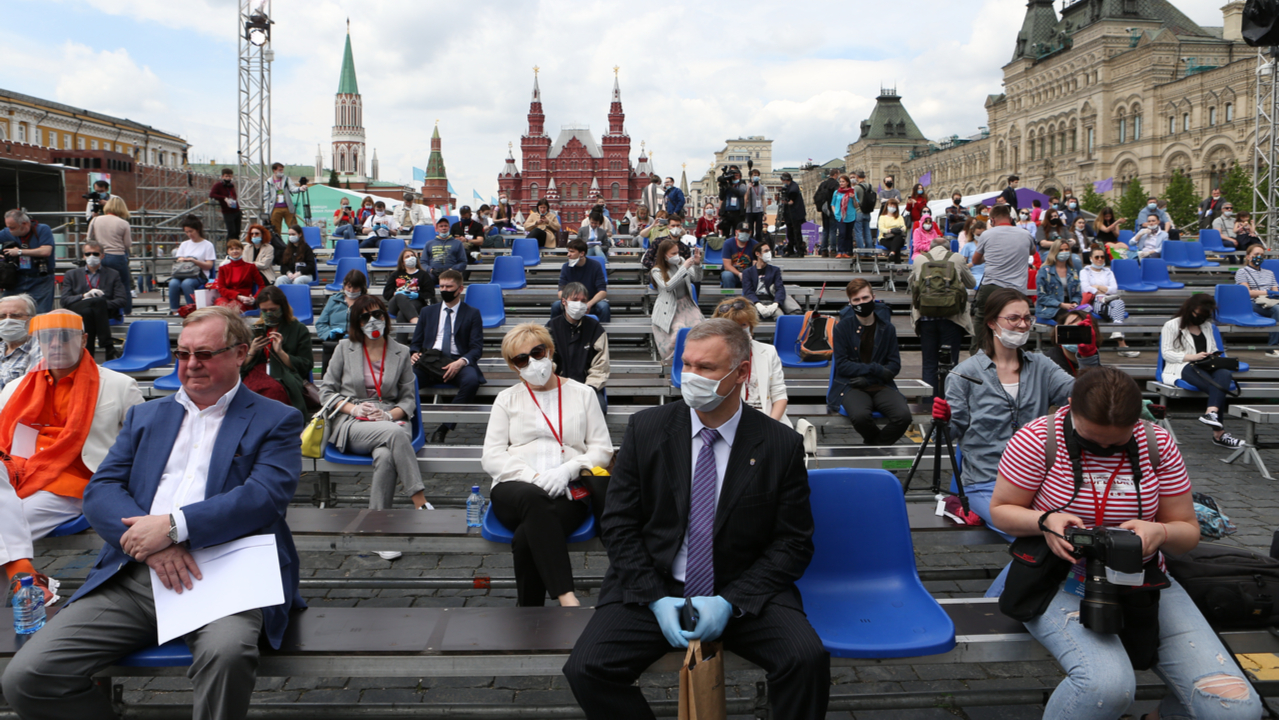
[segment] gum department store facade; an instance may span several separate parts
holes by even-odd
[[[904,194],[926,173],[932,173],[928,194],[937,199],[958,190],[966,195],[1002,189],[1009,173],[1019,174],[1022,186],[1053,194],[1069,188],[1081,194],[1086,183],[1115,177],[1115,190],[1105,196],[1114,201],[1128,181],[1137,176],[1148,192],[1161,193],[1174,169],[1182,168],[1203,194],[1217,184],[1234,162],[1249,165],[1254,132],[1256,49],[1243,44],[1239,30],[1244,1],[1234,1],[1223,6],[1223,27],[1200,27],[1165,0],[1078,0],[1057,14],[1052,0],[1029,0],[1012,61],[1004,67],[1005,92],[987,98],[988,125],[976,136],[931,142],[922,135],[893,90],[883,91],[870,117],[862,123],[860,138],[848,146],[844,167],[866,169],[873,184],[891,174]]]

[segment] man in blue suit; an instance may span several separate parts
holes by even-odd
[[[300,478],[302,416],[290,406],[261,397],[240,383],[239,374],[252,337],[238,312],[213,306],[188,315],[178,341],[178,375],[183,387],[176,395],[130,408],[116,442],[85,489],[83,512],[105,543],[93,570],[72,600],[17,652],[3,676],[3,696],[21,717],[79,720],[114,716],[108,697],[95,687],[90,677],[126,654],[155,643],[157,627],[150,573],[153,569],[165,587],[154,592],[181,592],[199,587],[202,573],[189,550],[218,545],[247,536],[270,533],[276,537],[285,603],[219,618],[184,637],[194,659],[187,675],[194,681],[194,718],[227,719],[246,717],[256,676],[259,636],[264,634],[273,647],[279,648],[292,609],[306,607],[298,591],[298,559],[284,515]]]
[[[411,358],[420,387],[427,388],[442,382],[456,386],[458,390],[452,401],[456,404],[466,404],[473,401],[480,385],[486,382],[478,364],[483,348],[483,324],[479,310],[462,302],[463,274],[451,269],[439,274],[439,292],[442,302],[424,308],[421,312],[410,344]],[[444,444],[447,432],[457,427],[455,423],[443,423],[432,434],[431,443]]]

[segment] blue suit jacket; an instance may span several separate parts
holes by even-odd
[[[183,507],[192,549],[217,545],[250,535],[270,533],[276,536],[285,603],[263,609],[264,630],[273,648],[279,648],[292,608],[307,607],[298,591],[299,559],[284,516],[300,479],[302,416],[295,408],[262,397],[242,385],[232,400],[215,442],[206,487],[206,500]],[[130,407],[118,438],[84,491],[83,513],[106,543],[84,585],[72,596],[71,603],[103,584],[133,560],[119,548],[126,528],[120,519],[148,514],[186,412],[173,396]]]
[[[456,357],[466,357],[470,366],[480,373],[481,383],[485,382],[479,363],[483,348],[484,337],[482,319],[479,310],[463,301],[458,304],[456,317],[453,323],[454,343],[458,352]],[[439,323],[442,313],[443,303],[437,303],[424,308],[421,312],[410,345],[411,352],[416,353],[433,346],[439,327]]]

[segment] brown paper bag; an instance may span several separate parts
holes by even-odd
[[[680,671],[678,713],[679,720],[726,720],[726,705],[722,648],[720,643],[702,643],[697,640],[691,640]]]

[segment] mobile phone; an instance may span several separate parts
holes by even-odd
[[[1085,325],[1059,325],[1054,328],[1055,332],[1055,337],[1054,342],[1059,345],[1066,344],[1091,344],[1093,340],[1091,329]]]
[[[689,598],[686,598],[685,603],[681,610],[681,626],[684,631],[692,632],[697,625],[698,615]]]

